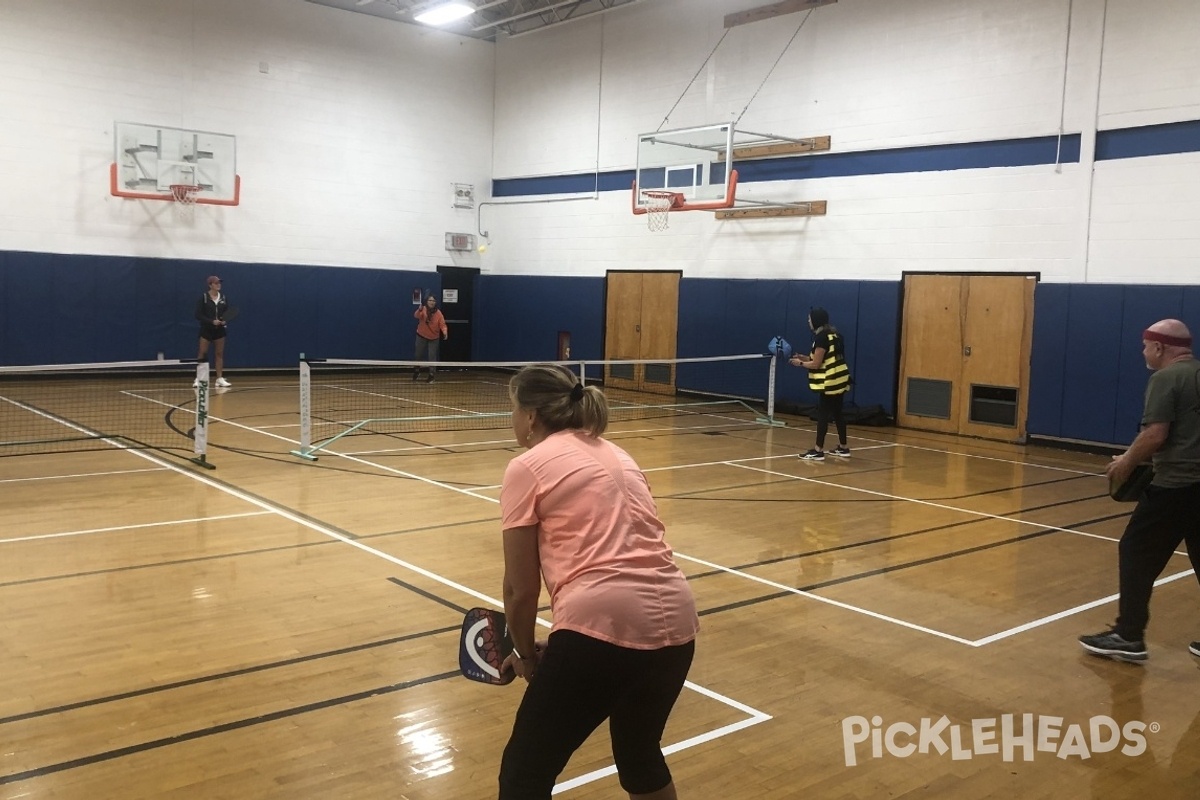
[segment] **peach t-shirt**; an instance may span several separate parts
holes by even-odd
[[[605,439],[572,430],[556,432],[508,463],[501,491],[502,524],[505,529],[537,525],[541,572],[551,598],[553,629],[568,629],[624,647],[636,649],[657,649],[692,641],[699,627],[693,596],[685,578],[675,564],[645,476],[627,453]]]

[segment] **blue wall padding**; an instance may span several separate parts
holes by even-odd
[[[1147,326],[1163,318],[1180,318],[1194,330],[1200,318],[1200,287],[1159,286],[1038,284],[1036,294],[1028,424],[1029,434],[1128,446],[1138,432],[1146,383],[1149,375],[1142,356],[1141,333]]]
[[[895,414],[895,402],[899,368],[900,302],[901,283],[896,281],[862,281],[858,286],[857,325],[852,337],[846,335],[854,385],[852,399],[860,406],[881,405],[888,414]]]
[[[160,351],[167,358],[194,358],[199,328],[193,316],[195,304],[206,288],[205,278],[212,273],[224,279],[223,289],[242,315],[231,325],[225,360],[230,369],[294,367],[300,352],[319,357],[402,359],[413,357],[412,289],[441,288],[437,273],[406,271],[9,252],[0,255],[0,364],[7,365],[153,360]]]
[[[680,281],[677,338],[677,353],[679,357],[700,357],[704,355],[725,354],[725,347],[735,347],[727,340],[736,334],[728,329],[729,302],[726,295],[727,280],[694,280],[684,279]],[[759,343],[751,340],[749,352],[757,352],[761,347],[764,352],[769,338],[779,332],[770,332]]]
[[[680,285],[679,338],[677,351],[680,358],[764,352],[772,336],[783,335],[796,350],[807,352],[813,341],[807,320],[809,308],[820,305],[829,311],[834,324],[842,332],[855,384],[847,400],[858,405],[881,405],[890,415],[894,410],[899,284],[895,282],[755,280],[749,279],[684,279]],[[816,397],[807,387],[807,372],[779,361],[777,375],[777,400],[804,405],[816,404]],[[860,349],[858,342],[865,339],[870,344]]]
[[[1188,286],[1182,287],[1182,300],[1181,305],[1182,309],[1180,319],[1187,324],[1194,338],[1194,352],[1200,348],[1200,286]]]
[[[740,279],[685,279],[680,282],[677,353],[682,358],[757,353],[765,352],[770,339],[776,335],[782,335],[787,308],[783,281]]]
[[[1117,379],[1118,356],[1122,348],[1121,314],[1123,287],[1106,285],[1077,285],[1071,287],[1067,315],[1066,357],[1064,361],[1064,387],[1061,404],[1064,411],[1057,436],[1075,439],[1103,441],[1110,438],[1115,428],[1117,399],[1113,387]],[[1045,309],[1050,314],[1057,309]]]
[[[192,314],[208,274],[220,274],[230,299],[243,313],[231,326],[227,360],[229,368],[293,368],[301,351],[312,357],[406,359],[413,357],[412,290],[440,290],[440,276],[430,272],[13,252],[0,252],[0,365],[92,362],[194,357],[198,330]],[[1161,318],[1178,317],[1200,334],[1200,287],[1038,283],[1036,290],[1028,417],[1029,434],[1125,445],[1136,435],[1148,373],[1141,356],[1140,330]],[[894,281],[683,279],[680,284],[677,355],[685,357],[764,352],[771,337],[781,335],[802,352],[812,343],[806,320],[810,306],[824,306],[843,335],[855,384],[848,400],[859,406],[881,405],[890,415],[895,413],[901,283]],[[477,285],[473,349],[475,360],[553,360],[560,330],[571,332],[573,359],[600,359],[604,356],[605,277],[481,276]],[[762,364],[712,378],[681,369],[681,386],[692,380],[717,381],[711,390],[747,394],[745,383],[762,381]],[[779,363],[777,399],[803,405],[815,403],[802,370]]]
[[[685,279],[680,282],[678,320],[677,355],[681,358],[765,353],[771,337],[782,334],[783,325],[779,322],[786,317],[786,294],[783,281],[744,279]],[[675,382],[680,388],[738,396],[765,396],[769,377],[770,361],[739,362],[717,365],[679,365]]]
[[[605,296],[605,279],[600,277],[549,277],[481,275],[476,289],[475,334],[473,342],[473,361],[551,361],[557,357],[558,331],[568,331],[571,336],[571,358],[594,360],[603,359]]]
[[[1068,313],[1071,286],[1067,284],[1049,284],[1039,282],[1035,288],[1033,330],[1027,422],[1027,431],[1030,435],[1059,436],[1063,417],[1062,399],[1064,391]]]
[[[1130,442],[1139,432],[1145,387],[1149,376],[1142,353],[1142,332],[1153,323],[1166,318],[1179,318],[1182,314],[1182,293],[1178,287],[1148,286],[1141,287],[1128,286],[1122,287],[1124,303],[1120,320],[1121,334],[1118,358],[1113,360],[1118,369],[1116,375],[1116,406],[1113,431],[1107,441],[1125,444]]]

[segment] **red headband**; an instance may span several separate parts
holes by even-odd
[[[1191,348],[1192,340],[1190,337],[1176,337],[1146,329],[1143,333],[1142,337],[1143,341],[1152,341],[1171,346]]]

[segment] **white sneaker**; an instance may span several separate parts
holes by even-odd
[[[220,377],[215,381],[215,386],[222,388],[227,388],[231,387],[231,383],[222,377]]]
[[[199,379],[195,379],[192,384],[193,388],[199,389],[200,383]]]

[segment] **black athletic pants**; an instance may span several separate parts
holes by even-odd
[[[649,794],[669,785],[672,779],[659,746],[668,716],[683,687],[694,653],[694,642],[655,650],[630,650],[567,629],[552,633],[534,679],[529,684],[516,715],[512,735],[504,751],[499,778],[499,800],[549,800],[556,778],[571,756],[604,719],[608,718],[614,758],[622,788],[630,794]]]
[[[821,393],[818,399],[818,413],[816,439],[816,446],[819,451],[823,449],[829,423],[831,419],[834,421],[839,439],[839,443],[844,445],[847,441],[846,423],[843,414],[843,407],[844,393],[830,395]]]
[[[1189,559],[1200,581],[1200,483],[1180,488],[1148,487],[1138,502],[1119,543],[1119,570],[1120,588],[1119,613],[1115,631],[1128,641],[1142,641],[1149,618],[1149,605],[1154,583],[1165,569],[1168,561],[1181,542],[1186,541]]]

